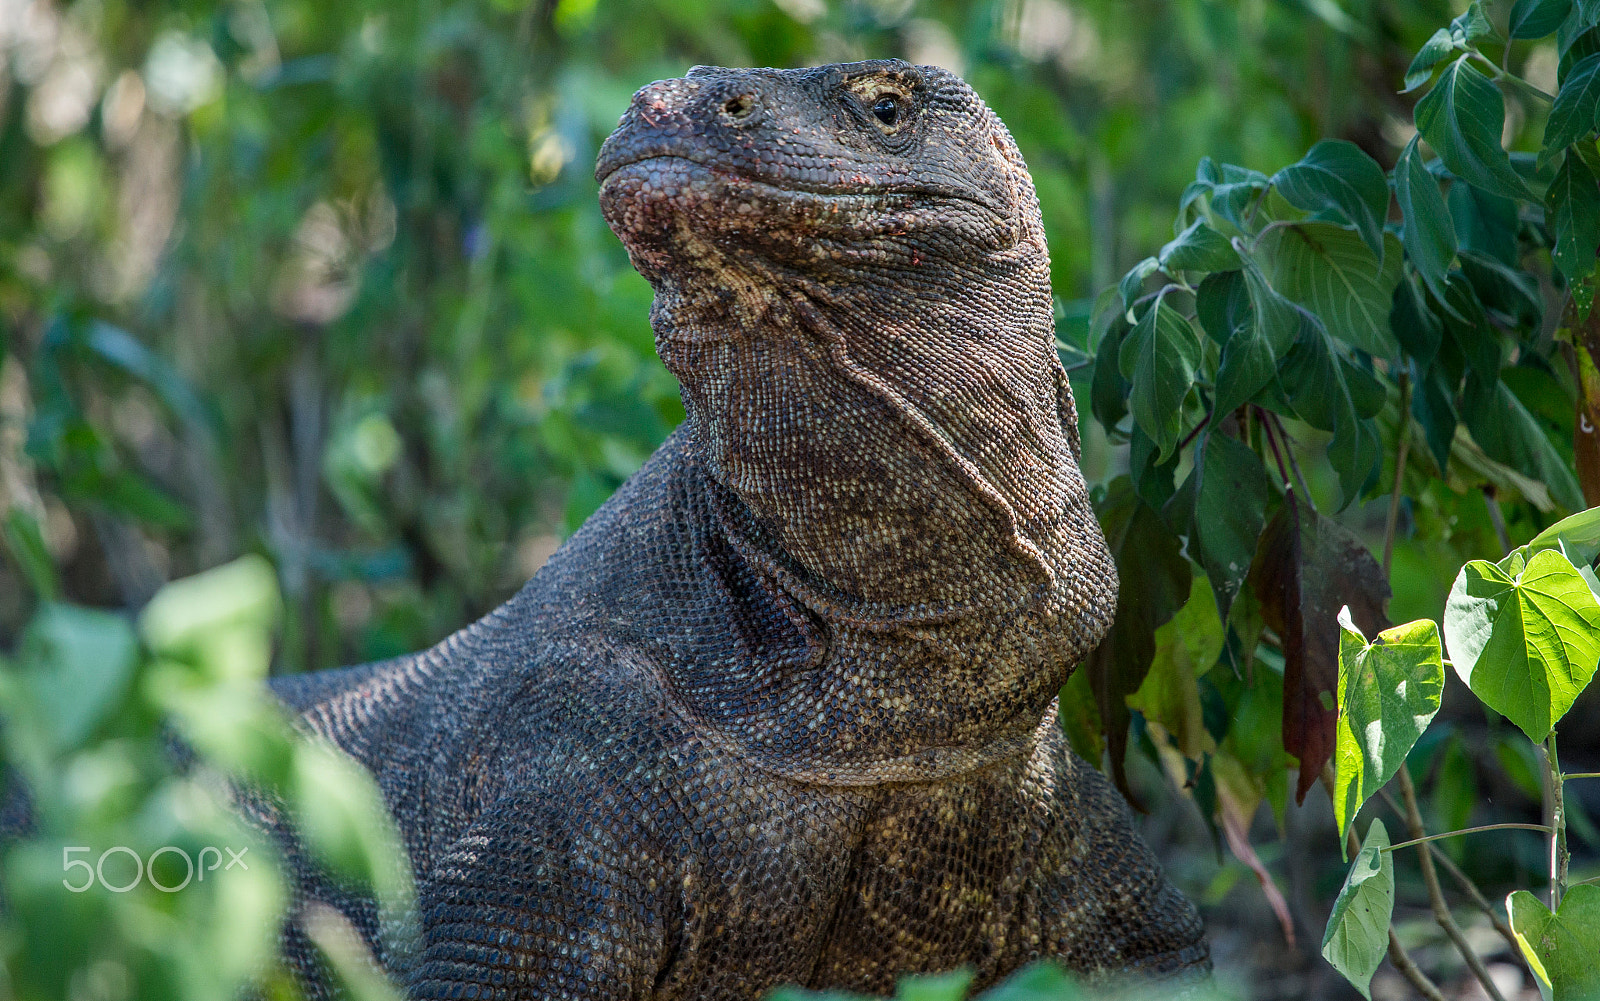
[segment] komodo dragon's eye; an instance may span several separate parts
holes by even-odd
[[[872,106],[872,113],[885,125],[893,126],[898,119],[900,112],[900,101],[895,95],[885,94],[878,97]]]

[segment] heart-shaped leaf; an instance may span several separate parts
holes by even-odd
[[[1340,634],[1338,704],[1335,745],[1335,792],[1333,803],[1342,846],[1346,844],[1345,833],[1363,803],[1378,791],[1395,773],[1439,709],[1444,682],[1444,671],[1438,626],[1431,620],[1418,620],[1382,631],[1369,643],[1353,622],[1346,606],[1339,613]]]
[[[1554,549],[1536,552],[1513,577],[1520,553],[1507,558],[1509,568],[1479,560],[1464,565],[1451,591],[1444,616],[1444,631],[1455,670],[1486,705],[1508,718],[1536,744],[1543,741],[1590,681],[1600,660],[1600,601],[1568,558]]]
[[[1572,886],[1553,915],[1532,893],[1520,889],[1507,896],[1506,905],[1511,927],[1523,955],[1539,983],[1541,994],[1548,1001],[1593,1001],[1600,996],[1600,896],[1600,885]]]

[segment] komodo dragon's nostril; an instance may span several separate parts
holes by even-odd
[[[741,121],[749,119],[758,109],[758,102],[754,94],[747,93],[741,93],[728,98],[721,106],[722,116],[734,121]]]

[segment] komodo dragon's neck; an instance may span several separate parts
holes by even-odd
[[[871,62],[801,73],[705,69],[643,89],[600,155],[601,207],[656,293],[652,316],[659,355],[679,379],[688,415],[681,484],[707,551],[726,550],[732,570],[717,570],[742,606],[752,640],[736,653],[673,660],[671,686],[700,722],[767,767],[834,782],[921,779],[973,766],[1025,745],[1070,669],[1105,632],[1115,600],[1115,575],[1077,467],[1075,414],[1054,341],[1048,258],[1032,184],[1005,127],[953,77],[930,68]]]

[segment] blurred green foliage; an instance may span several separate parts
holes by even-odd
[[[285,744],[277,720],[233,684],[267,670],[266,621],[279,623],[272,670],[292,673],[426,647],[505,599],[682,419],[675,383],[653,354],[647,289],[598,215],[592,156],[637,87],[697,63],[799,65],[894,54],[959,70],[1007,121],[1033,171],[1050,240],[1060,329],[1085,423],[1086,467],[1110,530],[1173,571],[1170,592],[1135,681],[1113,701],[1132,709],[1129,743],[1187,789],[1242,861],[1209,867],[1215,900],[1253,867],[1270,895],[1285,870],[1301,928],[1321,927],[1305,901],[1333,899],[1343,867],[1314,869],[1316,853],[1248,847],[1259,804],[1287,831],[1283,658],[1268,643],[1252,656],[1219,617],[1219,599],[1151,511],[1152,453],[1128,447],[1124,413],[1093,422],[1094,297],[1174,237],[1173,214],[1201,159],[1271,174],[1326,138],[1347,139],[1388,170],[1413,136],[1414,93],[1397,94],[1415,53],[1466,5],[1448,0],[634,0],[418,0],[405,4],[295,0],[0,0],[0,650],[13,659],[5,674],[6,760],[36,788],[37,836],[7,857],[7,906],[80,929],[144,927],[182,931],[169,946],[133,935],[108,967],[82,942],[56,953],[9,925],[8,956],[40,977],[145,977],[174,963],[200,997],[263,955],[262,930],[207,915],[266,913],[281,890],[274,879],[210,885],[205,895],[75,895],[58,888],[61,844],[160,846],[180,815],[184,846],[247,835],[193,788],[233,775],[285,791],[321,782],[356,791],[360,776]],[[1533,537],[1553,515],[1552,485],[1493,460],[1469,437],[1416,443],[1398,511],[1390,619],[1438,617],[1457,566]],[[1440,828],[1511,815],[1539,799],[1538,770],[1495,726],[1458,718],[1435,723],[1408,759]],[[1517,245],[1531,226],[1459,183],[1448,194],[1461,245],[1514,266],[1524,251],[1543,262],[1540,302],[1551,297],[1549,249]],[[1508,364],[1500,381],[1565,464],[1576,427],[1567,370]],[[1324,455],[1329,436],[1291,420],[1310,500],[1329,517],[1350,495]],[[1555,44],[1532,39],[1505,47],[1503,65],[1552,94],[1567,70]],[[1457,861],[1495,877],[1541,864],[1534,839],[1483,848],[1448,844]],[[1087,670],[1078,672],[1062,708],[1074,744],[1096,757],[1102,741]],[[383,854],[348,817],[304,817],[334,858]],[[1536,100],[1511,99],[1502,133],[1508,149],[1536,151],[1546,115]],[[1378,485],[1392,483],[1402,397],[1390,392],[1378,414]],[[1367,546],[1381,549],[1387,505],[1364,499],[1336,515]],[[1507,296],[1487,318],[1549,344],[1550,326]],[[161,721],[181,731],[206,766],[187,776],[162,756]],[[232,579],[167,583],[254,553]],[[1280,189],[1260,220],[1313,211]],[[1381,241],[1377,217],[1344,239],[1355,255]],[[1167,495],[1195,471],[1192,452],[1165,470]],[[1229,620],[1261,632],[1247,587]],[[223,947],[239,962],[197,967],[192,958]],[[141,624],[75,606],[145,610]],[[1236,466],[1222,443],[1198,461]],[[1491,5],[1493,26],[1506,31],[1510,3]],[[1185,451],[1173,426],[1161,452]]]
[[[506,598],[682,418],[674,382],[652,354],[647,291],[598,215],[589,165],[634,88],[697,63],[797,65],[887,54],[942,63],[964,72],[1015,132],[1041,191],[1066,333],[1083,330],[1090,296],[1170,235],[1171,205],[1202,155],[1272,170],[1324,135],[1351,137],[1388,163],[1407,108],[1392,86],[1411,53],[1450,12],[1444,0],[1345,0],[1341,3],[1067,0],[717,0],[709,3],[482,0],[323,4],[302,0],[4,1],[0,5],[0,423],[0,646],[10,645],[39,595],[136,608],[163,582],[253,550],[273,558],[287,599],[281,671],[388,656],[429,644]],[[1101,446],[1090,457],[1092,479],[1118,460]]]
[[[392,918],[383,934],[401,944],[415,932],[404,923],[415,911],[409,866],[372,778],[343,754],[294,732],[263,686],[281,602],[273,570],[260,556],[249,556],[160,589],[134,625],[116,614],[51,602],[28,625],[13,661],[0,658],[4,815],[0,817],[5,905],[0,911],[0,998],[209,999],[237,997],[247,984],[287,997],[293,986],[277,958],[279,924],[289,893],[281,851],[230,804],[237,788],[293,818],[311,856],[346,885],[366,888]],[[395,996],[370,974],[371,962],[353,929],[330,912],[307,923],[355,1001],[388,1001]]]

